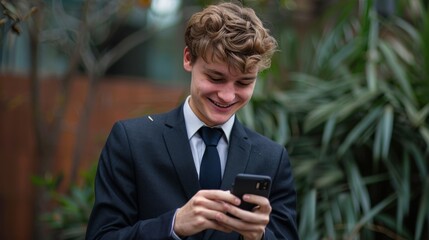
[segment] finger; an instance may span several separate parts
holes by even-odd
[[[209,211],[205,212],[209,215],[206,219],[204,225],[204,229],[212,229],[228,233],[233,231],[233,229],[229,226],[219,221],[219,219],[222,219],[222,215],[224,215],[224,214],[220,212]]]
[[[261,227],[265,227],[265,225],[263,224],[257,224],[249,222],[244,221],[240,219],[228,216],[224,214],[225,215],[218,215],[218,216],[217,220],[219,224],[226,226],[228,228],[233,230],[233,231],[245,233],[243,232],[249,232],[258,231]]]
[[[218,222],[225,225],[233,231],[240,233],[240,234],[246,238],[253,239],[261,239],[261,237],[265,231],[266,226],[269,222],[263,223],[252,223],[244,221],[240,219],[234,218],[232,218],[226,215],[223,216],[218,218]]]
[[[233,206],[230,205],[228,208],[227,213],[231,215],[230,217],[234,219],[237,219],[248,222],[251,222],[251,219],[255,218],[255,213],[252,212],[247,210],[244,210],[240,208]]]
[[[246,223],[244,224],[258,224],[267,225],[269,222],[270,210],[264,211],[261,210],[261,207],[257,207],[253,210],[252,211],[244,210],[234,206],[230,205],[228,207],[227,214],[232,215],[231,218],[240,220],[241,221]],[[272,208],[269,205],[268,208]]]
[[[217,190],[202,190],[197,193],[203,196],[208,199],[210,199],[216,201],[220,201],[227,202],[234,205],[239,205],[241,201],[239,198],[234,195],[229,192],[231,191]]]
[[[269,200],[266,198],[261,196],[249,194],[245,194],[243,197],[243,201],[255,204],[256,206],[252,211],[271,212],[271,206]]]
[[[222,204],[220,203],[227,201],[231,201],[231,196],[228,195],[231,195],[225,192],[226,191],[214,190],[201,190],[195,195],[191,201],[194,206],[203,207],[204,207],[215,210],[221,211],[222,209]]]

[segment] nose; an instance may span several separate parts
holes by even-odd
[[[230,103],[234,101],[236,93],[235,88],[233,84],[223,84],[225,85],[221,86],[218,92],[218,96],[220,100],[221,100],[225,103]]]

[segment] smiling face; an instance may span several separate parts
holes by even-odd
[[[210,61],[206,62],[203,58],[199,57],[192,63],[190,50],[185,46],[184,55],[184,69],[191,73],[191,84],[190,89],[191,93],[190,102],[190,107],[200,120],[209,126],[221,125],[227,121],[240,109],[245,106],[252,96],[258,71],[253,69],[245,73],[230,67],[225,63]]]
[[[269,30],[264,27],[262,22],[256,15],[254,10],[234,3],[221,3],[217,5],[211,5],[199,12],[193,14],[188,22],[185,32],[184,69],[191,73],[191,89],[190,106],[199,119],[209,126],[221,125],[227,121],[240,109],[247,104],[253,93],[258,72],[268,68],[271,63],[271,58],[277,47],[277,41],[269,34]]]

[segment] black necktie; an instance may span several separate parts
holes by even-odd
[[[200,178],[199,182],[202,189],[219,189],[221,182],[221,170],[220,159],[219,154],[217,150],[217,145],[222,135],[222,129],[217,128],[201,127],[199,132],[206,146],[200,167]]]

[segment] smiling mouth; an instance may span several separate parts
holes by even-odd
[[[227,108],[231,107],[234,103],[225,105],[220,104],[216,102],[211,99],[209,99],[212,103],[218,107],[223,108]]]

